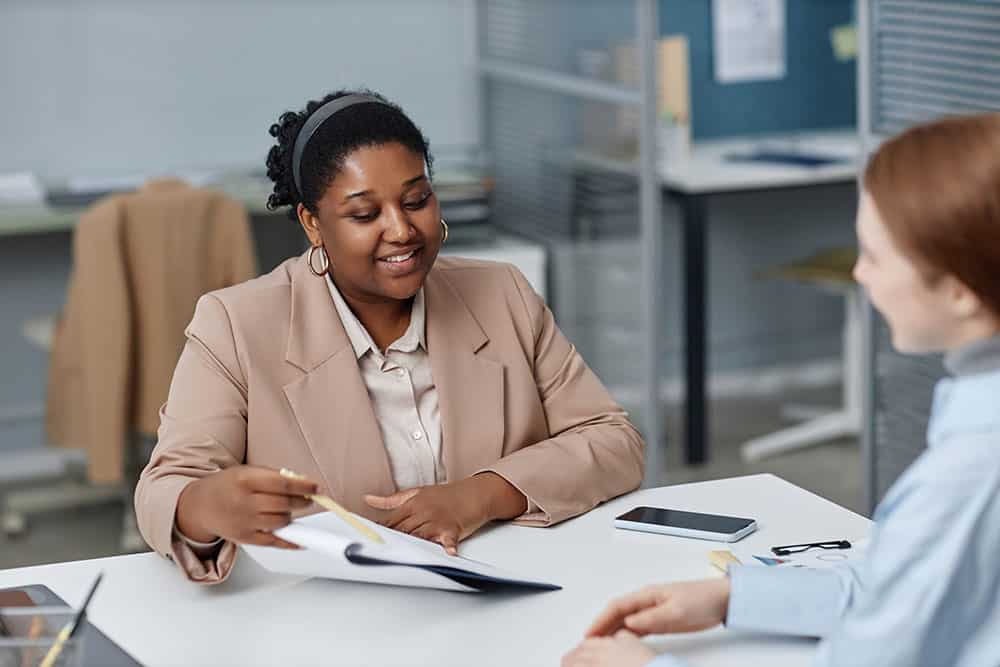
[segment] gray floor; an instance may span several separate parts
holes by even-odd
[[[718,400],[712,406],[711,435],[711,463],[697,468],[680,465],[680,453],[676,447],[670,447],[670,470],[664,480],[665,485],[763,472],[771,472],[855,511],[861,511],[861,463],[857,442],[849,440],[834,442],[747,465],[740,460],[738,446],[747,439],[788,425],[779,416],[784,397]],[[33,518],[27,534],[15,540],[0,539],[0,569],[58,561],[99,557],[117,554],[121,527],[121,507],[109,506]],[[794,400],[814,403],[835,402],[840,394],[836,388],[795,392]],[[671,442],[677,442],[680,435],[679,409],[669,409],[668,414]]]
[[[839,387],[818,390],[796,391],[793,396],[714,401],[712,408],[710,460],[706,465],[694,467],[684,466],[679,449],[670,447],[668,461],[670,466],[663,483],[672,484],[767,472],[772,473],[856,512],[866,514],[863,495],[863,470],[858,440],[851,438],[838,440],[769,458],[752,464],[743,463],[738,450],[746,440],[795,424],[782,420],[781,407],[788,401],[810,405],[834,405],[840,398]],[[680,436],[680,409],[669,411],[669,433],[675,443]]]

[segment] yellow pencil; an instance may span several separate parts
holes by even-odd
[[[383,544],[384,540],[378,533],[362,522],[353,514],[348,511],[328,496],[319,494],[306,494],[304,497],[319,505],[325,509],[334,513],[354,528],[361,534],[376,543]],[[282,468],[278,473],[283,477],[291,479],[305,479],[305,477],[288,469]]]
[[[54,667],[60,656],[66,642],[74,636],[86,616],[86,611],[95,592],[103,577],[103,572],[98,574],[80,608],[73,617],[59,632],[53,645],[46,654],[38,667]]]
[[[64,645],[69,638],[72,630],[72,623],[68,623],[60,631],[53,645],[46,654],[40,664],[40,667],[53,667],[60,656]]]

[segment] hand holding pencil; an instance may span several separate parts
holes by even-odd
[[[380,535],[327,495],[309,494],[305,498],[334,513],[351,526],[360,534],[370,541],[380,544],[385,542]],[[305,477],[283,467],[279,472],[282,477],[295,480],[304,480]]]
[[[179,532],[189,539],[201,542],[212,542],[220,538],[240,543],[295,549],[299,547],[274,535],[273,531],[288,525],[294,511],[309,507],[318,488],[316,483],[304,478],[290,478],[273,469],[247,465],[237,465],[212,474],[188,484],[179,495],[176,513],[176,525]]]

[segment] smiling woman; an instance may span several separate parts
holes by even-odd
[[[159,441],[136,491],[137,516],[145,538],[160,554],[176,561],[191,580],[206,583],[221,582],[232,568],[239,542],[295,549],[272,533],[300,514],[318,511],[303,495],[329,494],[347,509],[456,551],[459,542],[493,520],[512,520],[537,527],[554,524],[637,487],[643,475],[643,441],[626,416],[556,326],[551,312],[514,266],[437,256],[448,234],[434,193],[429,143],[401,109],[375,93],[343,91],[309,103],[302,112],[285,112],[270,130],[277,142],[268,155],[268,174],[274,182],[269,208],[286,207],[310,240],[309,252],[286,261],[266,276],[201,297],[161,417]],[[304,479],[282,478],[280,468],[296,470]]]

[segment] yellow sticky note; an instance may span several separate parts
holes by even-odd
[[[709,562],[724,573],[728,571],[728,567],[733,564],[741,564],[738,558],[735,557],[731,551],[724,550],[709,551]]]
[[[830,31],[830,38],[835,58],[839,61],[847,61],[856,58],[857,54],[857,28],[852,23],[833,27]]]

